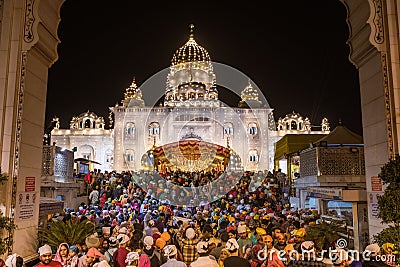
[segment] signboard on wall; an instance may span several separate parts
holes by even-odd
[[[382,192],[382,180],[377,176],[372,176],[371,179],[371,190],[374,192]]]
[[[35,177],[25,177],[25,192],[34,192],[35,190]]]
[[[34,208],[36,204],[38,200],[39,202],[38,194],[35,192],[19,192],[18,194],[17,192],[16,213],[16,220],[21,221],[34,219],[35,216],[38,210]]]
[[[342,189],[338,188],[317,187],[311,187],[309,188],[308,189],[308,197],[325,199],[334,200],[342,200]]]

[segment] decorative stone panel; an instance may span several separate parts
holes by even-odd
[[[334,176],[353,175],[355,176],[360,175],[365,175],[364,161],[363,148],[361,147],[318,147],[318,163],[319,175],[336,175]]]
[[[311,148],[306,150],[305,150],[300,153],[300,173],[301,177],[313,176],[317,176],[318,172],[317,163],[317,153],[316,148]]]

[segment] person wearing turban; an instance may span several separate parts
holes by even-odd
[[[294,248],[297,252],[302,253],[301,246],[302,242],[306,241],[305,240],[305,232],[304,228],[301,228],[293,231],[295,232],[293,233],[294,237]]]
[[[51,247],[47,244],[46,244],[41,247],[40,247],[38,251],[39,255],[40,263],[36,266],[41,267],[62,267],[61,263],[53,260],[53,256]]]
[[[178,252],[178,251],[175,245],[166,245],[163,250],[165,258],[167,259],[167,262],[160,266],[163,267],[186,267],[186,264],[181,261],[179,261],[176,259]]]

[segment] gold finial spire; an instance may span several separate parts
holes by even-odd
[[[194,24],[190,24],[189,26],[190,30],[190,38],[194,38]]]
[[[135,81],[135,77],[134,75],[133,80],[131,84],[127,89],[126,87],[126,90],[124,94],[125,100],[127,99],[131,99],[134,98],[135,94],[136,94],[138,89]]]

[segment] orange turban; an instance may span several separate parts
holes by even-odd
[[[156,247],[161,250],[165,247],[166,243],[166,241],[162,238],[158,238],[155,243]]]
[[[161,238],[167,242],[170,240],[170,234],[168,232],[164,232],[161,234]]]

